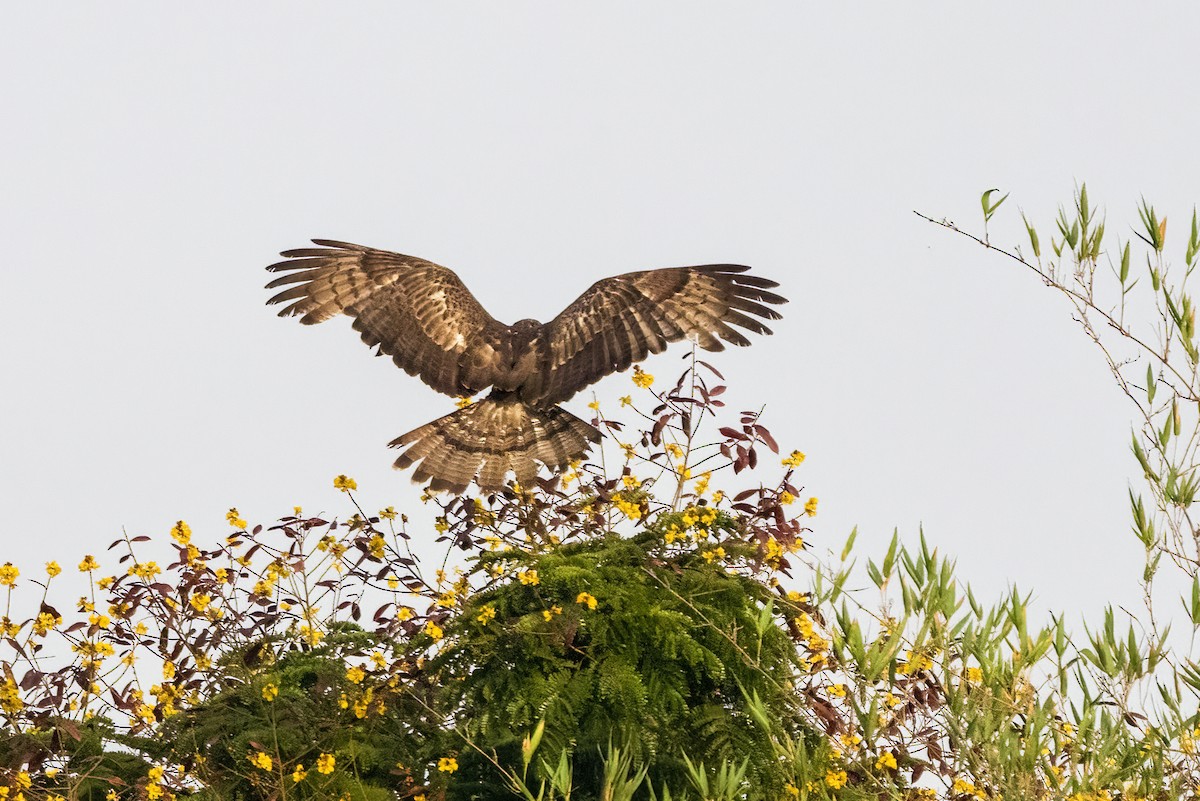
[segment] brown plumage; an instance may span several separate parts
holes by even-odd
[[[486,492],[501,490],[509,473],[528,486],[542,464],[555,473],[586,453],[600,431],[558,406],[588,385],[666,348],[666,344],[691,336],[706,350],[721,350],[725,341],[741,347],[750,343],[738,328],[761,334],[772,333],[759,319],[778,319],[780,314],[765,305],[787,302],[769,290],[778,284],[746,273],[746,266],[721,264],[632,272],[598,281],[554,319],[544,324],[528,319],[506,326],[490,316],[453,271],[422,259],[342,242],[314,239],[316,247],[283,251],[285,260],[266,269],[284,274],[267,284],[268,288],[286,287],[267,303],[286,303],[279,316],[300,315],[302,324],[316,324],[339,314],[348,314],[365,342],[434,389],[453,396],[473,395],[491,386],[487,398],[400,436],[390,445],[407,448],[395,462],[397,469],[417,465],[413,477],[437,490],[464,491],[473,480]]]

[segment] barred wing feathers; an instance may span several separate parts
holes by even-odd
[[[742,347],[750,343],[738,328],[761,334],[772,332],[761,320],[779,320],[780,314],[766,304],[786,304],[786,299],[768,290],[778,286],[777,282],[747,274],[748,266],[721,264],[632,272],[599,281],[541,330],[537,344],[541,354],[540,370],[526,380],[521,393],[527,401],[542,405],[562,402],[604,376],[621,371],[685,337],[694,337],[703,350],[722,351],[725,342]]]
[[[303,324],[317,324],[340,313],[354,317],[353,327],[361,333],[363,341],[391,357],[395,364],[439,391],[451,395],[471,394],[495,383],[497,355],[490,334],[503,327],[490,316],[453,271],[423,259],[333,240],[313,239],[316,247],[283,251],[284,260],[266,269],[284,274],[267,284],[268,288],[288,287],[267,301],[271,304],[286,303],[279,316],[300,316]]]

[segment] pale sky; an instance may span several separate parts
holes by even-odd
[[[1043,4],[551,3],[208,3],[201,14],[176,4],[6,4],[0,14],[0,172],[1,292],[0,505],[7,545],[0,557],[30,566],[99,552],[122,531],[164,538],[174,519],[188,519],[199,538],[223,536],[230,505],[254,522],[270,522],[296,505],[348,514],[330,481],[337,472],[356,477],[366,507],[415,508],[419,490],[392,468],[388,440],[452,408],[450,402],[364,348],[344,318],[308,329],[267,309],[264,266],[311,237],[337,238],[421,256],[454,268],[498,319],[551,318],[596,279],[629,270],[712,262],[741,262],[780,282],[791,300],[773,336],[719,356],[733,408],[767,406],[767,421],[784,447],[809,454],[800,476],[822,503],[811,539],[817,549],[838,548],[856,524],[862,556],[880,554],[894,527],[915,544],[920,526],[986,599],[1017,582],[1045,610],[1092,611],[1108,601],[1136,604],[1140,554],[1128,529],[1129,408],[1061,301],[1020,268],[915,218],[913,208],[978,228],[978,194],[992,186],[1014,193],[992,233],[997,242],[1018,242],[1017,204],[1045,226],[1082,180],[1124,237],[1142,194],[1174,219],[1187,219],[1200,187],[1193,54],[1198,11]],[[597,388],[609,402],[630,389],[628,376],[611,377]],[[674,373],[679,348],[646,364],[650,373]]]

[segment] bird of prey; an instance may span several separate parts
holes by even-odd
[[[548,324],[525,318],[509,326],[493,319],[452,270],[420,258],[332,240],[313,239],[315,246],[283,251],[284,260],[266,269],[283,274],[266,285],[268,289],[286,287],[267,302],[285,304],[279,316],[299,316],[304,324],[316,324],[341,313],[351,317],[364,342],[437,391],[454,396],[472,396],[490,387],[489,396],[400,436],[389,445],[406,448],[394,464],[398,470],[416,465],[412,480],[461,494],[474,481],[484,493],[502,490],[510,473],[524,486],[532,486],[540,463],[557,474],[601,437],[597,429],[559,406],[585,387],[689,336],[707,351],[723,350],[723,341],[742,347],[750,343],[738,328],[761,334],[772,333],[759,319],[779,320],[779,313],[763,304],[782,304],[786,299],[769,291],[779,284],[747,273],[746,265],[718,264],[631,272],[598,281]]]

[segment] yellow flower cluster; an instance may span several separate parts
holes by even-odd
[[[793,450],[790,455],[782,460],[782,465],[793,468],[799,467],[802,464],[806,457],[804,453],[798,450]]]
[[[316,765],[318,772],[324,775],[332,774],[336,766],[336,759],[334,755],[327,753],[322,753],[316,761]]]
[[[619,494],[613,497],[613,503],[624,516],[631,520],[639,520],[642,516],[642,507],[640,502],[633,501],[623,494]]]
[[[802,612],[793,621],[800,635],[805,640],[806,646],[810,653],[806,660],[810,668],[815,668],[825,661],[825,653],[829,647],[829,642],[817,633],[811,617],[806,612]]]
[[[442,757],[438,763],[438,771],[451,774],[457,771],[458,765],[456,758],[452,757]]]
[[[964,779],[956,778],[953,783],[952,788],[952,792],[958,795],[966,795],[975,797],[982,800],[987,798],[987,794],[985,790]]]
[[[0,586],[6,586],[10,587],[14,586],[15,582],[19,575],[19,569],[10,562],[5,562],[0,568]]]
[[[533,586],[540,584],[540,578],[536,569],[531,570],[522,570],[517,573],[517,578],[522,585]]]
[[[654,376],[643,371],[639,365],[634,365],[634,374],[632,378],[634,384],[640,388],[649,388],[652,384],[654,380]]]
[[[56,616],[48,612],[42,611],[35,619],[33,625],[33,632],[39,636],[45,636],[51,630],[55,628],[63,622],[62,616]]]
[[[184,520],[178,520],[170,530],[171,537],[182,545],[187,545],[190,541],[192,533],[190,526]]]
[[[246,530],[248,522],[241,518],[238,508],[234,507],[229,509],[225,516],[226,519],[230,526],[237,530]]]
[[[922,670],[927,670],[932,669],[933,665],[932,659],[928,654],[918,651],[908,650],[906,661],[900,664],[897,669],[899,673],[906,675],[913,675]]]
[[[496,617],[496,610],[492,605],[487,605],[482,608],[480,612],[476,616],[476,620],[481,624],[486,625]]]
[[[343,474],[340,474],[335,477],[333,484],[335,488],[344,492],[348,492],[357,489],[357,485],[355,480]]]
[[[127,571],[128,575],[133,575],[150,582],[153,578],[161,573],[161,569],[154,560],[146,563],[135,562]]]
[[[825,782],[831,789],[839,789],[843,787],[847,784],[848,778],[846,771],[842,770],[828,770],[825,776]]]
[[[543,610],[542,614],[545,621],[549,622],[556,616],[562,614],[563,610],[561,606],[557,605],[552,605],[549,609]]]
[[[576,603],[585,606],[590,610],[596,610],[598,602],[596,598],[586,591],[579,593],[576,599]]]
[[[7,678],[0,686],[0,709],[11,715],[17,713],[24,707],[24,703],[20,695],[19,689],[15,682],[12,678]]]
[[[272,757],[261,751],[249,755],[248,758],[253,766],[263,770],[271,770],[273,766],[273,761]]]
[[[815,516],[817,512],[818,498],[816,497],[810,497],[805,504],[804,510],[807,516]]]

